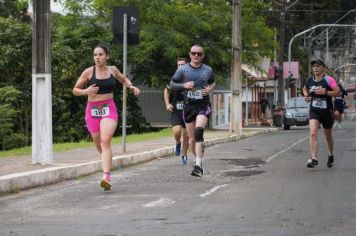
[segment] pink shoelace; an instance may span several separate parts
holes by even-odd
[[[105,178],[109,183],[111,180],[111,174],[108,172],[104,172],[103,178],[104,176]]]

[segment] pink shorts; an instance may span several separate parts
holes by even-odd
[[[87,128],[90,133],[96,133],[100,131],[100,123],[102,119],[107,118],[115,120],[117,123],[118,119],[118,114],[114,100],[112,98],[110,99],[96,102],[92,102],[88,101],[86,108],[85,117]]]

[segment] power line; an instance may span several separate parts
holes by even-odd
[[[339,10],[341,11],[331,10],[317,10],[313,9],[315,10],[307,9],[298,9],[294,10],[288,10],[288,12],[312,12],[319,13],[317,12],[322,13],[344,13],[348,12],[347,10],[343,11]],[[259,10],[257,11],[266,12],[281,12],[281,10],[273,9],[269,10]]]

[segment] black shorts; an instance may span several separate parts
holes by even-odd
[[[183,111],[181,110],[176,110],[171,113],[171,117],[170,120],[172,127],[178,125],[180,125],[184,127],[185,129],[185,123],[183,117]]]
[[[344,113],[344,106],[335,106],[334,109],[334,111],[338,111],[340,114]]]
[[[211,108],[210,104],[205,105],[207,106],[202,107],[198,107],[194,109],[184,109],[183,114],[183,116],[185,123],[190,123],[196,120],[196,117],[199,115],[204,115],[209,118],[211,113]]]
[[[311,109],[310,112],[309,116],[309,120],[315,119],[319,121],[322,125],[324,129],[330,129],[333,127],[334,119],[334,115],[332,111],[332,109]]]

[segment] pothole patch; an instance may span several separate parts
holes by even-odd
[[[258,175],[263,173],[266,171],[256,170],[246,170],[248,171],[242,170],[244,171],[230,171],[224,172],[224,175],[228,177],[247,177],[255,175]]]

